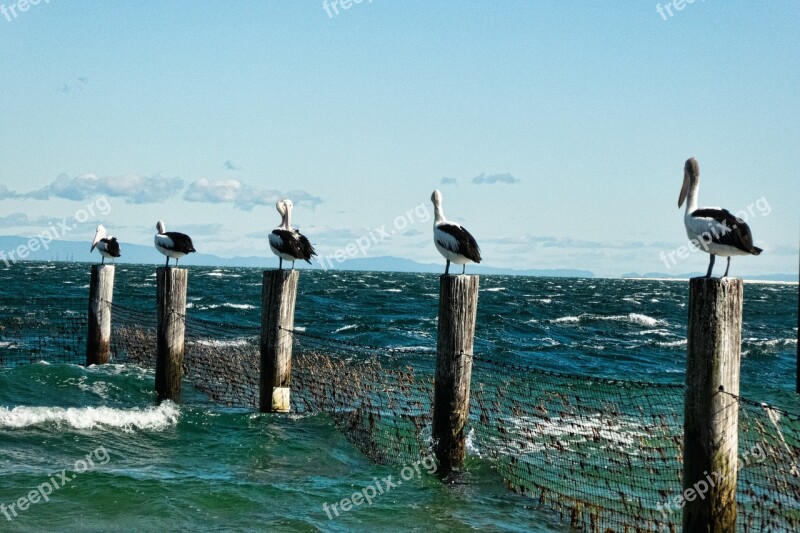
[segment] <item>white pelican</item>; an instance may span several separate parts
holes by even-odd
[[[96,229],[96,233],[91,245],[90,252],[97,248],[102,258],[101,264],[104,264],[105,258],[111,258],[113,263],[113,259],[121,256],[119,243],[115,237],[111,236],[106,237],[106,230],[103,225],[98,225]]]
[[[156,249],[167,257],[165,266],[168,267],[170,258],[174,258],[176,267],[177,267],[179,258],[189,253],[196,252],[191,239],[189,236],[178,232],[166,232],[164,222],[159,220],[156,227],[158,232],[154,238],[154,242]]]
[[[462,265],[462,274],[465,274],[465,265],[470,262],[481,263],[480,249],[474,237],[462,226],[454,222],[450,222],[445,219],[441,205],[442,201],[440,190],[434,190],[431,197],[435,209],[434,226],[434,242],[437,249],[447,261],[445,275],[449,274],[449,267],[451,262]]]
[[[682,206],[683,202],[688,199],[684,219],[688,237],[710,254],[710,261],[706,277],[710,279],[716,255],[727,256],[727,266],[723,277],[727,277],[732,255],[759,255],[763,250],[754,246],[750,229],[744,221],[736,217],[726,210],[718,207],[697,207],[697,200],[699,184],[699,167],[697,162],[693,157],[685,162],[683,185],[679,197],[678,208]]]
[[[282,220],[281,225],[272,231],[268,238],[269,244],[273,253],[279,257],[279,269],[282,269],[282,260],[292,261],[292,270],[296,260],[304,260],[310,264],[310,260],[316,253],[309,240],[296,229],[292,228],[290,223],[293,204],[290,199],[279,200],[276,204],[276,209],[280,213]]]

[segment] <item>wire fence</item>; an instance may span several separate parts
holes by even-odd
[[[684,386],[601,378],[552,372],[477,354],[472,357],[473,367],[470,416],[467,430],[468,463],[487,460],[509,489],[528,497],[575,528],[590,531],[680,531],[683,502],[690,497],[682,488]],[[430,454],[435,360],[435,350],[360,345],[298,329],[286,332],[294,342],[291,382],[291,411],[302,414],[326,413],[354,446],[374,461],[384,464],[408,464]],[[763,403],[737,396],[739,429],[738,526],[741,531],[797,531],[800,527],[800,417]],[[257,409],[259,398],[259,327],[207,321],[182,315],[186,341],[184,378],[219,404]],[[7,316],[0,310],[0,365],[7,367],[40,361],[85,364],[86,301],[59,301],[61,312],[48,315],[46,304],[20,316]],[[112,361],[155,368],[156,338],[156,312],[113,304]],[[716,473],[711,472],[706,480],[697,480],[695,497],[701,494],[702,483],[714,483]]]

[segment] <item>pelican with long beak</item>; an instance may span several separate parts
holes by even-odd
[[[179,258],[196,251],[194,247],[191,239],[188,235],[177,232],[166,232],[164,221],[157,221],[157,233],[154,237],[154,243],[157,250],[166,256],[166,262],[165,267],[169,267],[169,259],[174,257],[177,268]]]
[[[442,196],[439,190],[434,190],[431,197],[435,212],[434,223],[434,243],[438,251],[446,260],[445,276],[449,274],[449,267],[451,262],[462,265],[462,274],[464,274],[466,264],[471,262],[480,263],[481,259],[480,249],[474,237],[463,227],[458,223],[447,221],[443,214],[442,203]]]
[[[279,200],[276,204],[276,208],[281,216],[281,224],[271,232],[268,238],[269,246],[273,253],[279,257],[279,270],[282,270],[282,264],[283,260],[291,261],[293,270],[295,260],[304,260],[310,264],[312,257],[316,255],[315,251],[309,240],[296,229],[291,227],[291,213],[293,208],[293,204],[290,199]]]
[[[699,165],[693,157],[685,162],[683,185],[679,195],[678,208],[687,200],[684,220],[688,238],[699,247],[710,254],[710,259],[706,279],[711,277],[716,255],[727,256],[727,266],[722,278],[728,275],[731,257],[741,255],[759,255],[763,250],[754,246],[751,231],[747,224],[741,219],[736,217],[727,210],[717,207],[697,207],[697,201],[699,185]]]
[[[96,247],[102,258],[101,264],[104,264],[105,258],[111,258],[113,263],[113,259],[121,256],[119,243],[115,237],[111,236],[107,236],[106,230],[103,225],[98,225],[96,229],[96,233],[91,245],[90,252],[92,252]]]

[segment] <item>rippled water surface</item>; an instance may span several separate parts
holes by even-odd
[[[507,492],[487,461],[470,455],[466,473],[453,485],[446,485],[426,474],[330,521],[323,508],[388,475],[398,476],[398,468],[373,465],[354,449],[325,416],[282,417],[220,407],[187,386],[182,403],[154,405],[152,372],[121,364],[88,369],[72,365],[37,364],[0,370],[0,503],[11,504],[64,469],[76,475],[44,501],[32,505],[9,521],[0,513],[0,530],[197,530],[210,528],[296,530],[464,530],[568,530],[531,500]],[[683,382],[688,282],[484,276],[481,280],[475,352],[554,371],[656,382]],[[429,274],[305,271],[301,273],[295,324],[311,332],[371,345],[435,348],[438,276]],[[745,284],[742,395],[800,411],[794,390],[797,341],[797,284]],[[251,269],[189,267],[188,314],[217,321],[258,324],[262,272]],[[31,263],[0,270],[0,306],[5,314],[25,311],[32,294],[49,298],[55,308],[88,293],[88,265]],[[155,267],[119,264],[116,273],[115,303],[148,310],[155,301]],[[96,465],[77,474],[88,454]]]

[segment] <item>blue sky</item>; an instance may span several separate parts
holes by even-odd
[[[273,201],[288,194],[295,202],[294,224],[310,237],[322,255],[329,255],[383,225],[393,234],[368,250],[369,255],[394,255],[426,262],[442,261],[431,241],[431,221],[411,214],[402,229],[394,224],[441,187],[447,217],[462,223],[478,238],[487,265],[517,268],[583,268],[608,277],[632,271],[705,271],[707,255],[696,253],[667,267],[662,256],[687,243],[677,199],[686,158],[696,156],[701,168],[700,203],[752,212],[749,222],[763,256],[734,259],[734,274],[793,273],[798,266],[800,175],[800,3],[784,1],[763,5],[748,1],[698,0],[664,20],[653,2],[449,2],[366,0],[329,17],[321,2],[86,2],[43,0],[10,19],[0,15],[0,234],[30,236],[45,229],[50,218],[69,217],[104,193],[112,211],[78,226],[66,239],[90,240],[100,219],[123,243],[151,244],[158,218],[170,228],[192,234],[197,250],[224,256],[263,255],[273,261],[264,236],[280,222]]]

